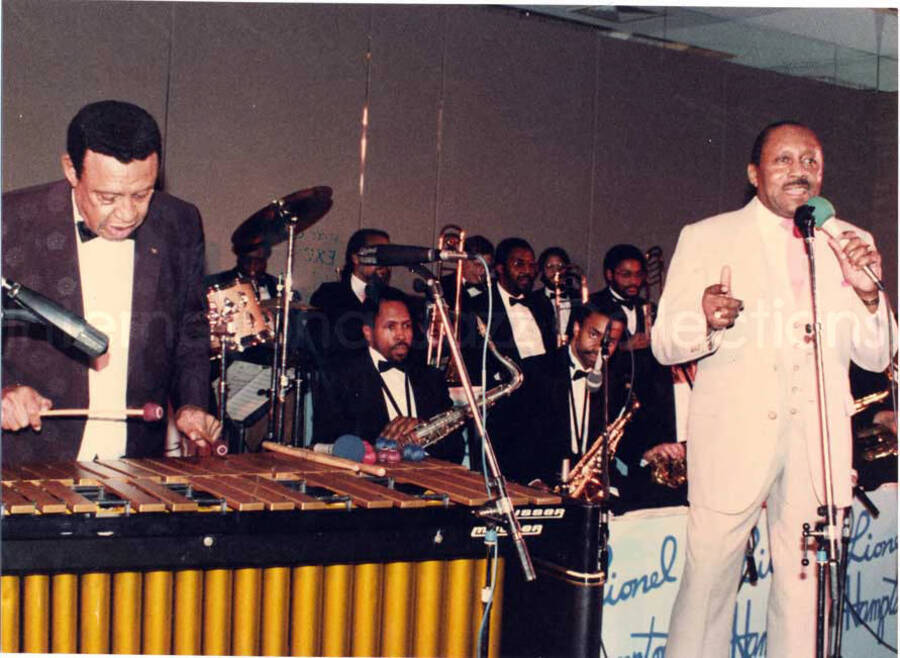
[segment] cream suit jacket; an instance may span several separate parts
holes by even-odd
[[[652,349],[659,362],[669,365],[700,359],[691,397],[687,425],[690,502],[725,513],[738,513],[762,499],[777,467],[778,421],[786,378],[799,376],[785,371],[784,360],[778,357],[779,332],[787,320],[778,317],[778,304],[770,297],[780,283],[776,277],[787,277],[787,262],[769,264],[756,218],[762,204],[755,198],[743,208],[683,227],[669,268],[656,323],[652,329]],[[815,247],[824,366],[836,504],[848,505],[851,497],[850,468],[852,451],[850,424],[853,406],[848,377],[849,360],[872,372],[884,370],[889,362],[888,335],[889,317],[883,297],[877,313],[871,315],[850,286],[844,282],[838,262],[824,235],[816,234]],[[803,414],[810,474],[820,501],[824,499],[824,481],[816,399],[814,360],[810,351],[802,358],[802,408],[790,412]],[[732,327],[708,335],[700,301],[705,287],[719,282],[723,264],[732,269],[732,295],[744,302],[744,310]],[[839,219],[839,229],[857,229],[865,242],[872,243],[872,236]]]

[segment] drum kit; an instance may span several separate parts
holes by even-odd
[[[219,364],[218,392],[218,417],[224,424],[227,412],[228,381],[227,357],[260,346],[271,346],[271,376],[268,391],[268,421],[266,439],[284,443],[285,411],[288,393],[292,387],[298,391],[302,382],[300,370],[295,367],[289,370],[288,340],[292,311],[307,312],[314,309],[292,300],[293,286],[294,245],[297,232],[306,230],[323,217],[332,207],[332,191],[330,187],[320,186],[301,190],[275,200],[243,221],[231,236],[234,245],[256,245],[269,247],[287,241],[287,253],[284,276],[279,277],[278,295],[275,299],[260,300],[251,279],[239,275],[230,281],[210,286],[206,293],[208,305],[207,317],[210,327],[211,345]],[[298,425],[299,409],[294,409],[294,443],[299,439]],[[299,393],[294,397],[299,404]]]

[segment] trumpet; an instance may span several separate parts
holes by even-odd
[[[432,306],[431,315],[428,323],[426,363],[431,366],[441,368],[444,337],[444,329],[440,322],[438,313]],[[438,238],[437,246],[438,250],[453,249],[464,252],[466,232],[457,225],[449,224],[442,228]],[[455,272],[453,323],[454,336],[458,338],[459,332],[463,263],[460,259],[453,265]],[[439,280],[446,272],[444,263],[440,261],[434,273]]]
[[[891,389],[889,388],[882,391],[869,394],[854,400],[854,410],[853,415],[857,414],[874,404],[880,402],[888,397],[891,393]]]
[[[441,440],[460,427],[473,415],[473,410],[467,404],[439,413],[415,428],[414,433],[414,442],[426,448]],[[507,370],[510,376],[510,380],[491,389],[485,393],[486,402],[488,407],[492,406],[500,399],[511,394],[520,387],[524,380],[524,376],[521,370],[513,360],[502,355],[497,349],[492,340],[488,338],[488,347],[493,354]],[[484,337],[486,333],[486,328],[482,320],[476,317],[479,333]]]
[[[567,327],[562,324],[562,296],[564,290],[578,290],[582,304],[587,304],[589,295],[587,279],[580,267],[570,264],[555,271],[553,276],[555,324],[557,339],[557,347],[565,346],[569,341],[566,332]]]
[[[651,477],[654,482],[659,485],[674,489],[679,488],[687,482],[687,465],[686,458],[673,459],[663,455],[659,455],[647,460],[651,469]]]
[[[647,292],[646,298],[651,299],[651,288],[657,288],[660,296],[664,285],[665,271],[665,263],[662,248],[658,246],[651,246],[644,254],[646,262],[646,277],[644,282]]]
[[[630,422],[636,412],[641,406],[637,398],[632,395],[629,406],[626,412],[607,426],[606,431],[599,436],[575,466],[564,476],[562,485],[555,488],[556,492],[565,494],[573,498],[581,498],[589,502],[603,500],[605,494],[603,484],[604,474],[602,460],[602,448],[605,440],[608,444],[608,459],[612,459],[623,435],[625,426]]]
[[[898,436],[887,427],[882,425],[874,425],[855,433],[856,447],[863,460],[870,462],[888,456],[896,456],[898,452]]]

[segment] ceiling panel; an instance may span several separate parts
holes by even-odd
[[[684,7],[551,5],[518,5],[518,9],[596,26],[604,35],[622,39],[633,38],[645,43],[672,48],[682,47],[694,53],[728,60],[738,64],[855,88],[897,91],[897,9],[833,8],[789,9],[771,8]]]

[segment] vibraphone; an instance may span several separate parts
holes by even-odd
[[[260,655],[474,656],[481,611],[481,590],[485,579],[487,519],[476,511],[487,503],[482,476],[438,460],[388,467],[384,478],[356,474],[274,452],[202,459],[148,459],[47,464],[3,469],[0,650],[31,652]],[[510,483],[509,490],[538,569],[538,581],[525,584],[517,559],[500,560],[499,583],[490,619],[490,655],[599,655],[598,511],[595,507]],[[515,553],[500,530],[501,555]]]

